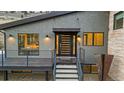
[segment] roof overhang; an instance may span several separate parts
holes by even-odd
[[[0,30],[2,30],[14,27],[21,25],[28,24],[34,22],[40,21],[53,18],[56,17],[57,17],[69,14],[77,12],[78,11],[56,11],[58,12],[53,12],[46,14],[36,16],[23,19],[11,22],[3,24],[0,25]]]

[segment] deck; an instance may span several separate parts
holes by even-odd
[[[6,58],[3,63],[3,66],[1,61],[0,63],[0,70],[32,70],[47,71],[52,71],[52,60],[49,58],[29,58],[27,63],[27,59],[25,58]]]
[[[39,71],[44,71],[46,74],[46,80],[48,80],[48,74],[49,70],[51,72],[53,69],[53,59],[54,59],[53,55],[52,55],[49,53],[51,58],[36,58],[31,56],[27,56],[20,58],[16,58],[18,57],[14,58],[13,57],[9,58],[8,56],[6,59],[4,54],[0,55],[0,70],[3,71],[4,71],[4,76],[5,80],[8,80],[8,71],[12,71],[16,70],[14,71],[20,70],[24,70]],[[62,57],[56,57],[56,63],[62,62],[65,63],[76,63],[77,57],[66,57],[60,56]],[[96,61],[94,60],[91,61],[93,62],[89,62],[86,58],[84,62],[84,60],[80,63],[83,65],[92,65],[96,64]],[[45,50],[45,54],[44,52],[41,54],[45,55],[46,51]]]
[[[4,59],[3,64],[1,60],[0,62],[0,70],[31,70],[46,71],[52,71],[52,67],[53,63],[52,58],[28,58],[28,60],[27,62],[27,58],[8,58]],[[57,58],[57,63],[61,62],[61,60],[64,64],[64,62],[69,63],[74,63],[76,62],[76,58],[65,59]],[[85,61],[80,63],[83,65],[94,65],[96,64],[96,60],[93,60],[92,58],[92,62],[89,62],[86,58]]]
[[[4,80],[8,80],[8,71],[19,70],[24,70],[39,71],[43,71],[47,74],[46,75],[45,79],[48,80],[48,72],[52,71],[52,66],[53,64],[51,58],[30,58],[29,57],[28,62],[26,58],[7,58],[2,61],[4,62],[0,61],[0,70],[4,71]]]

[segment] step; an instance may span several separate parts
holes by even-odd
[[[56,74],[56,78],[78,78],[78,75],[76,74]]]
[[[77,79],[56,79],[56,81],[80,81]]]
[[[56,68],[77,68],[76,65],[56,65]]]
[[[74,58],[75,59],[77,57],[67,56],[58,56],[55,58],[59,58],[63,59],[67,58],[65,59]]]
[[[57,68],[56,73],[77,73],[77,70],[69,69],[58,69]]]

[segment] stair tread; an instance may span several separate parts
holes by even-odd
[[[56,77],[65,78],[78,78],[78,75],[76,74],[56,74]]]
[[[56,81],[80,81],[77,79],[56,79]]]
[[[57,65],[56,68],[77,68],[76,65]]]
[[[68,69],[58,69],[57,68],[56,73],[77,73],[77,70],[73,70],[72,68],[72,70]]]
[[[56,76],[56,81],[78,81],[78,76],[77,65],[75,64],[60,64],[60,63],[56,65],[56,74],[55,78]]]

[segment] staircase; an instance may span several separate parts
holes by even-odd
[[[79,80],[78,77],[79,79],[78,74],[77,65],[75,64],[66,64],[60,63],[56,65],[56,70],[55,81],[78,81]]]
[[[56,57],[56,52],[54,49],[54,53],[53,56],[54,54],[53,59],[53,80],[56,81],[82,81],[83,79],[83,72],[81,66],[81,61],[80,54],[79,55],[78,57],[66,57],[62,56],[60,57]],[[78,52],[80,53],[82,52]]]

